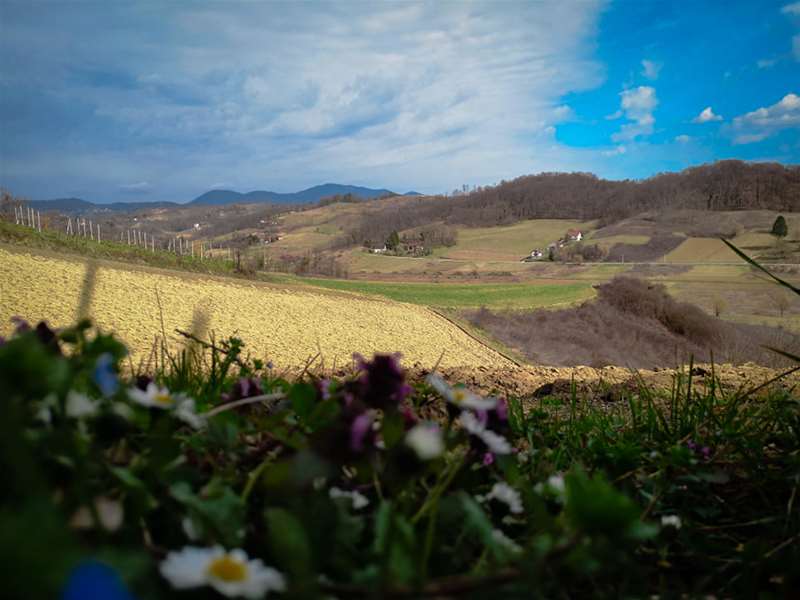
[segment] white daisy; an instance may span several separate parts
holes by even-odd
[[[99,410],[99,403],[82,393],[71,390],[67,393],[65,408],[67,416],[73,418],[77,419],[94,416]]]
[[[405,443],[414,450],[420,460],[427,461],[441,456],[444,451],[445,446],[441,431],[436,423],[419,423],[409,430],[406,434],[405,439]]]
[[[507,505],[511,513],[518,514],[524,512],[521,496],[514,488],[503,482],[495,483],[488,495],[482,497],[483,502],[495,499]]]
[[[250,559],[242,549],[227,551],[221,547],[205,548],[186,546],[181,551],[170,552],[160,566],[161,573],[175,589],[187,589],[208,585],[220,593],[228,597],[261,598],[271,591],[283,592],[287,588],[284,576],[273,568],[265,566],[260,559]]]
[[[152,407],[163,409],[172,409],[188,398],[183,394],[173,394],[165,387],[160,387],[154,382],[150,382],[144,392],[137,387],[130,388],[128,392],[129,397],[135,402],[143,406]]]
[[[522,552],[522,548],[514,541],[510,538],[501,530],[497,529],[492,529],[492,538],[497,544],[513,554],[517,554]]]
[[[563,495],[565,492],[565,484],[563,476],[560,474],[556,474],[550,476],[547,481],[547,485],[553,490],[557,493]]]
[[[195,407],[195,401],[191,398],[185,398],[180,403],[176,405],[173,412],[175,416],[195,429],[202,429],[206,424],[206,419],[204,416],[197,413]]]
[[[206,422],[204,417],[196,412],[195,400],[182,393],[172,393],[165,387],[160,387],[151,381],[144,392],[136,387],[129,389],[128,394],[133,401],[143,406],[173,411],[175,417],[183,421],[196,429],[202,428]]]
[[[498,401],[493,398],[484,398],[463,387],[452,387],[440,376],[435,373],[430,373],[426,379],[427,383],[437,391],[447,402],[463,408],[469,408],[475,410],[490,410],[496,407]]]
[[[358,510],[369,505],[369,499],[357,491],[346,491],[336,487],[331,487],[329,491],[329,496],[333,499],[346,499],[350,501],[354,510]]]
[[[459,417],[459,422],[464,429],[471,434],[479,438],[488,448],[493,454],[502,455],[508,454],[512,452],[511,444],[502,436],[486,428],[477,418],[473,413],[464,410]]]
[[[677,515],[665,515],[661,517],[661,523],[662,527],[673,527],[679,530],[682,526],[682,522],[681,518]]]

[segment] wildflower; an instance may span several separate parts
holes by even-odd
[[[496,544],[513,554],[518,554],[522,552],[522,548],[514,541],[510,538],[501,530],[497,529],[492,529],[492,538]]]
[[[350,450],[357,453],[364,450],[367,442],[374,441],[375,436],[372,424],[372,416],[365,412],[355,417],[351,423],[349,432]]]
[[[94,416],[98,411],[98,402],[90,398],[86,395],[82,393],[70,390],[67,395],[66,399],[65,410],[67,416],[73,418],[77,419]]]
[[[93,380],[103,395],[107,397],[113,395],[117,390],[119,386],[117,375],[113,368],[114,362],[112,355],[107,352],[100,355],[96,362],[93,374]]]
[[[238,549],[227,551],[220,547],[205,548],[188,546],[177,552],[170,552],[160,566],[161,575],[176,589],[188,589],[208,585],[221,594],[228,597],[260,598],[272,591],[284,592],[286,588],[285,577],[274,568],[265,566],[260,559],[249,559],[245,551]]]
[[[425,461],[433,459],[442,455],[445,447],[441,432],[438,426],[433,423],[419,423],[410,429],[407,433],[405,439],[406,445],[413,449],[419,459]]]
[[[358,510],[369,505],[369,499],[357,491],[346,491],[336,487],[331,487],[329,491],[329,496],[333,499],[345,499],[351,501],[353,510]]]
[[[405,375],[399,363],[400,354],[375,354],[372,361],[368,361],[359,355],[354,355],[362,374],[358,381],[360,388],[360,395],[365,404],[373,408],[384,409],[395,407],[400,404],[411,391],[411,387],[405,382]]]
[[[544,482],[540,482],[535,485],[533,489],[537,494],[549,496],[560,502],[563,502],[566,488],[563,476],[560,474],[553,474]]]
[[[522,513],[524,510],[520,494],[514,488],[503,482],[499,482],[494,484],[490,492],[485,496],[479,497],[479,500],[487,502],[493,499],[498,501],[506,505],[511,513],[516,514]]]
[[[256,396],[263,394],[263,390],[260,380],[253,378],[240,378],[232,387],[230,392],[222,394],[221,398],[223,402],[229,402]]]
[[[181,523],[182,529],[187,538],[191,541],[196,541],[200,539],[201,535],[195,523],[191,517],[187,516],[182,519]]]
[[[682,526],[682,522],[681,518],[677,515],[665,515],[661,517],[661,523],[662,527],[673,527],[676,529],[680,529]]]
[[[435,373],[430,373],[426,379],[427,383],[432,387],[449,403],[462,408],[468,408],[476,410],[489,410],[495,408],[497,403],[496,399],[490,398],[484,398],[463,387],[452,387],[440,376]]]
[[[71,571],[62,593],[60,596],[61,600],[84,600],[88,598],[102,598],[106,600],[134,600],[133,595],[129,592],[118,573],[105,564],[95,561],[83,561]]]
[[[137,387],[129,389],[128,394],[131,399],[142,406],[164,409],[172,409],[180,402],[186,399],[185,395],[179,394],[172,394],[166,387],[160,387],[153,381],[149,382],[144,390]]]
[[[486,452],[483,456],[482,463],[485,466],[489,466],[494,463],[494,454],[490,452]]]
[[[176,406],[173,413],[177,418],[187,424],[194,429],[201,429],[207,424],[204,416],[197,413],[194,400],[190,398],[186,398]]]
[[[486,428],[473,413],[464,411],[459,418],[459,422],[465,430],[477,438],[494,454],[506,455],[512,452],[512,448],[509,442],[502,436],[493,431]]]
[[[556,474],[550,476],[547,481],[547,484],[551,489],[559,494],[565,494],[565,484],[563,476],[560,474]]]
[[[11,316],[10,321],[15,325],[15,334],[20,335],[25,333],[31,330],[29,323],[23,318],[19,316]]]
[[[174,394],[164,387],[157,386],[154,382],[150,382],[144,391],[137,387],[129,389],[128,394],[131,399],[141,405],[167,410],[171,410],[176,417],[196,429],[202,428],[205,424],[204,416],[196,414],[195,402],[192,398],[180,393]]]

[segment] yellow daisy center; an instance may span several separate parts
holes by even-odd
[[[462,390],[453,390],[453,401],[456,403],[460,403],[464,401],[466,397],[466,393]]]
[[[245,564],[237,560],[226,554],[213,560],[209,565],[207,571],[210,576],[225,582],[237,582],[244,581],[247,577],[247,568]]]
[[[155,395],[154,399],[156,403],[164,405],[171,405],[173,402],[171,395],[168,393],[159,393]]]

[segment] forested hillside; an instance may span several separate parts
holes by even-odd
[[[383,209],[366,213],[359,224],[342,239],[342,244],[360,244],[367,240],[383,240],[394,230],[399,231],[439,221],[447,224],[488,227],[530,219],[553,219],[600,220],[600,225],[607,225],[645,211],[657,209],[697,209],[714,210],[764,209],[782,211],[800,211],[800,167],[769,163],[751,163],[729,160],[687,169],[677,173],[663,173],[641,181],[609,181],[588,173],[546,173],[521,177],[492,186],[480,188],[463,195],[426,197],[398,203],[386,203]]]

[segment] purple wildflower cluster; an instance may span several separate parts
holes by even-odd
[[[402,415],[407,430],[418,421],[412,409],[403,403],[412,390],[405,380],[405,373],[399,364],[400,354],[376,354],[371,361],[359,355],[354,356],[359,369],[359,376],[336,389],[331,387],[330,381],[324,379],[317,382],[317,390],[321,400],[335,399],[340,403],[341,410],[338,422],[319,442],[321,451],[344,462],[369,454],[377,448],[380,440],[376,426],[376,409],[385,413],[396,411]]]
[[[702,459],[706,461],[710,460],[711,454],[711,448],[707,446],[701,446],[692,440],[691,439],[686,442],[686,447],[690,450],[697,456],[701,457]]]

